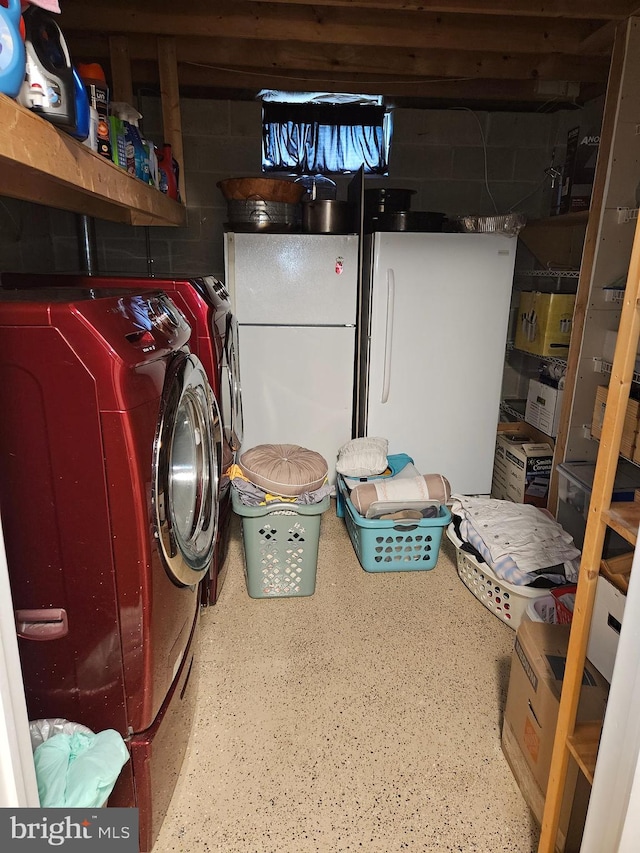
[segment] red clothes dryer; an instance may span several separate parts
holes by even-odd
[[[221,426],[213,393],[201,362],[185,347],[192,330],[165,293],[49,288],[24,291],[0,291],[0,408],[0,502],[29,718],[61,717],[87,725],[95,731],[113,727],[125,738],[132,758],[123,769],[108,804],[140,808],[140,848],[150,850],[169,803],[189,737],[195,694],[194,662],[198,654],[199,583],[211,570],[215,540]]]
[[[3,288],[63,287],[114,288],[164,291],[184,314],[192,330],[189,348],[202,362],[218,404],[223,424],[222,458],[218,500],[219,510],[219,521],[214,560],[211,570],[202,584],[201,593],[203,605],[214,604],[222,588],[232,512],[230,482],[225,473],[234,460],[243,438],[242,402],[239,367],[237,322],[231,311],[230,296],[224,284],[212,276],[164,278],[135,278],[124,276],[110,276],[7,274],[2,274],[1,281]]]

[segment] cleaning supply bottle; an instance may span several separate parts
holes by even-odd
[[[90,106],[87,93],[76,67],[72,67],[73,78],[74,82],[76,121],[76,126],[72,134],[77,140],[84,141],[90,136],[91,122]]]
[[[98,115],[97,132],[97,152],[111,161],[112,153],[110,138],[109,111],[109,91],[103,69],[98,63],[78,63],[78,71],[86,89],[90,106],[96,110]]]
[[[151,140],[144,140],[148,150],[149,168],[149,184],[159,190],[159,166],[156,147]]]
[[[159,172],[160,190],[172,198],[178,200],[178,190],[176,173],[175,168],[175,161],[172,155],[172,149],[170,144],[165,143],[159,148],[157,148],[158,166]]]
[[[18,95],[25,76],[25,47],[20,33],[21,15],[21,7],[20,0],[9,0],[7,8],[0,6],[0,92],[14,98]]]
[[[76,130],[76,103],[73,74],[69,51],[61,30],[52,15],[36,6],[29,6],[24,14],[26,62],[24,79],[17,99],[21,104],[67,132],[72,133]]]

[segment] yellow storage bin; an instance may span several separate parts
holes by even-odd
[[[571,333],[576,294],[564,293],[544,293],[537,291],[523,291],[520,296],[515,342],[516,348],[540,356],[555,356],[561,358],[567,357]]]

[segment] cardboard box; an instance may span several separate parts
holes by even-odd
[[[587,657],[609,683],[612,677],[622,621],[626,600],[626,596],[609,581],[605,577],[599,576],[598,580],[587,651]]]
[[[552,466],[553,450],[549,444],[539,441],[540,435],[538,430],[524,423],[500,424],[496,440],[491,496],[495,499],[546,506],[550,475]]]
[[[579,135],[579,139],[576,150],[574,166],[571,180],[569,212],[589,210],[590,202],[595,175],[600,139],[599,133],[587,132]]]
[[[516,448],[510,448],[506,453],[508,465],[506,498],[514,502],[531,504],[541,507],[546,507],[553,459],[553,450],[549,444],[525,443]]]
[[[557,834],[557,850],[576,851],[580,848],[591,788],[588,781],[580,771],[574,759],[570,756],[567,772]],[[521,750],[517,739],[509,723],[505,721],[502,729],[501,744],[504,755],[525,800],[537,822],[541,825],[544,811],[545,793],[537,783]]]
[[[575,168],[580,128],[574,127],[568,131],[565,158],[562,170],[562,178],[560,196],[558,210],[560,214],[568,213],[571,208],[571,195],[573,179],[573,174]]]
[[[575,302],[575,293],[544,293],[537,291],[522,291],[520,295],[515,340],[515,348],[541,356],[554,356],[566,359],[570,342]]]
[[[525,421],[536,427],[549,436],[555,437],[558,431],[563,395],[563,391],[545,384],[537,380],[531,379],[529,383],[529,387],[525,412]]]
[[[636,448],[638,432],[640,427],[640,402],[630,398],[627,403],[620,447],[620,453],[635,462],[640,461],[640,457],[635,459]],[[591,429],[591,436],[600,440],[602,431],[608,391],[608,386],[598,386],[593,411]]]
[[[544,792],[547,786],[570,630],[570,626],[523,620],[518,629],[511,661],[511,667],[504,722],[510,726],[526,761],[537,783]],[[578,722],[603,720],[608,691],[607,681],[588,660],[585,666],[577,718]]]
[[[588,131],[581,133],[579,127],[574,127],[568,131],[565,161],[562,172],[562,183],[559,206],[559,213],[565,213],[589,210],[600,140],[599,133]]]

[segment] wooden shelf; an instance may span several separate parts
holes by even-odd
[[[567,748],[574,757],[580,768],[591,785],[593,780],[599,743],[602,729],[602,721],[576,724],[573,734],[567,737]]]
[[[613,502],[608,510],[603,512],[603,516],[606,524],[614,530],[628,542],[635,547],[637,539],[638,528],[640,524],[640,502],[635,501],[633,502]]]
[[[53,126],[48,122],[4,95],[0,95],[0,167],[2,175],[0,194],[6,196],[113,221],[136,225],[183,226],[186,221],[186,208],[153,187],[147,185]]]

